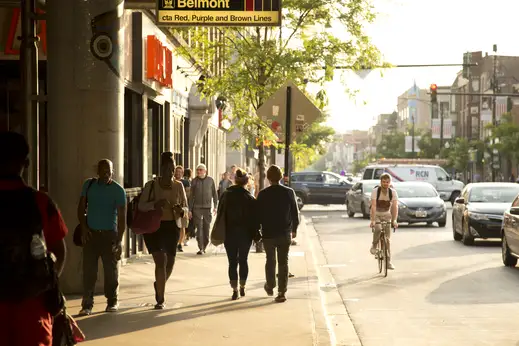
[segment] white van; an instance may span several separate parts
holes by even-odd
[[[464,186],[463,182],[457,180],[453,180],[447,172],[442,167],[433,165],[422,165],[400,164],[393,165],[385,164],[369,165],[364,169],[363,180],[378,180],[383,173],[389,173],[392,177],[394,181],[422,181],[431,183],[436,189],[444,200],[454,203],[455,199],[459,196]]]

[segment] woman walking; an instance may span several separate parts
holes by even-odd
[[[220,201],[217,218],[224,218],[225,222],[225,240],[224,245],[227,253],[229,265],[228,272],[231,287],[233,288],[232,300],[237,300],[241,296],[245,296],[245,288],[249,270],[248,263],[248,256],[253,239],[259,235],[259,224],[256,214],[256,200],[246,188],[249,181],[249,176],[243,169],[236,169],[235,184],[227,189],[223,194]],[[238,293],[238,281],[239,283],[239,296]]]
[[[162,212],[161,223],[159,228],[156,232],[148,234],[144,234],[144,240],[149,252],[152,254],[155,265],[155,280],[154,285],[156,302],[155,309],[165,309],[165,289],[166,283],[172,272],[174,266],[177,249],[177,245],[180,237],[180,231],[177,225],[177,220],[183,217],[183,213],[187,207],[187,201],[185,191],[182,183],[173,179],[173,175],[175,164],[172,153],[166,152],[161,155],[161,161],[160,176],[146,183],[138,206],[139,210],[144,212],[161,208]]]

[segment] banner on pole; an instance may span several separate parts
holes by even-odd
[[[451,139],[453,138],[452,134],[453,130],[452,121],[451,119],[444,119],[443,130],[443,138],[446,139]]]
[[[439,119],[432,119],[431,123],[432,137],[434,139],[440,139],[441,135],[440,136],[441,126],[441,120]]]
[[[405,139],[405,152],[413,152],[412,149],[412,136],[406,136]],[[418,144],[421,139],[421,136],[415,136],[414,139],[414,152],[419,152],[420,150]]]

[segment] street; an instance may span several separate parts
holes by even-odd
[[[303,213],[307,219],[312,219],[326,257],[326,261],[340,295],[360,340],[357,344],[365,346],[395,345],[471,345],[519,345],[516,329],[517,323],[514,317],[519,308],[519,296],[517,289],[519,282],[519,269],[505,268],[501,262],[500,241],[477,241],[475,247],[467,247],[453,240],[451,224],[451,208],[450,203],[447,228],[428,227],[424,225],[402,226],[392,235],[393,262],[396,268],[385,278],[378,273],[377,263],[369,253],[371,237],[368,221],[358,216],[354,219],[348,218],[342,206],[327,207],[307,206]],[[346,344],[338,340],[337,344]]]

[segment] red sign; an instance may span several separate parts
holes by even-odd
[[[20,15],[20,8],[14,8],[12,14],[9,28],[7,40],[4,51],[4,54],[9,55],[19,55],[20,51],[14,48],[14,43],[18,36],[22,35],[21,34],[18,29],[18,24],[21,18]],[[40,28],[38,36],[40,40],[40,46],[46,56],[47,53],[47,46],[46,25],[46,21],[41,19],[40,24]],[[43,11],[37,10],[38,13],[44,13]]]
[[[147,35],[147,64],[146,75],[147,79],[154,80],[161,84],[162,86],[170,88],[172,87],[172,75],[173,71],[172,67],[173,63],[172,55],[172,51],[162,44],[162,42],[153,35]]]

